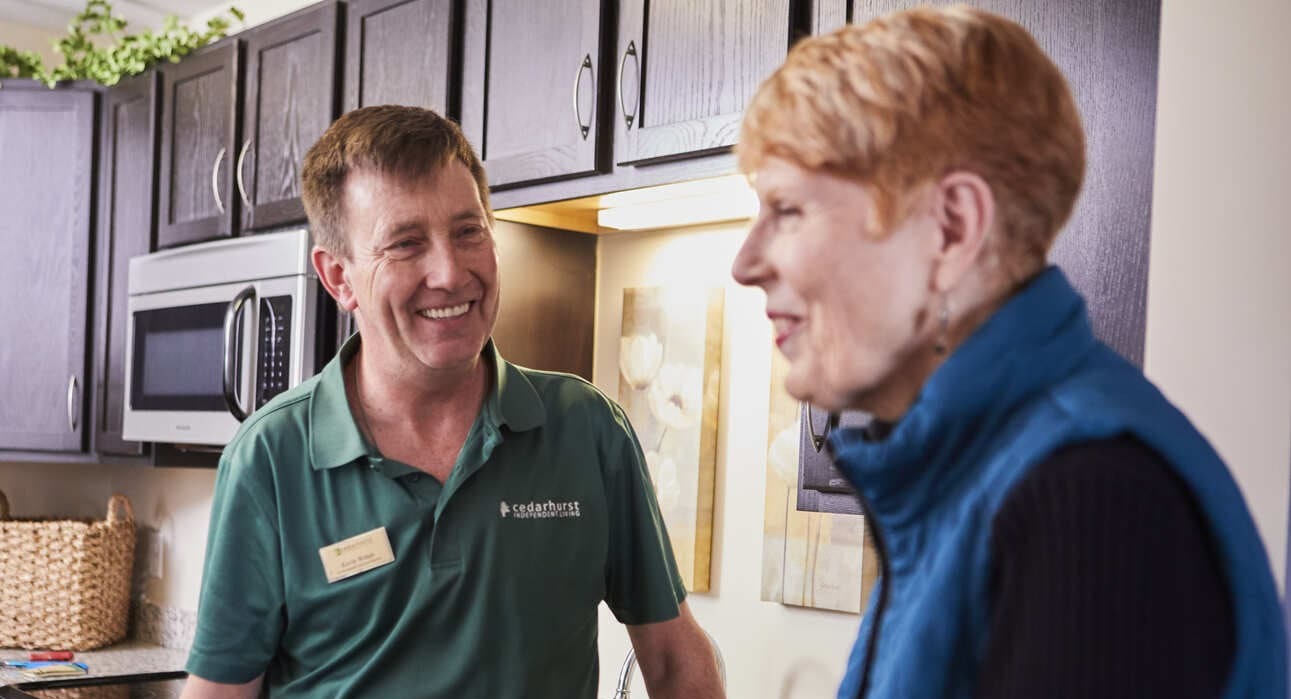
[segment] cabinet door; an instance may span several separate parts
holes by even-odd
[[[191,55],[177,64],[163,64],[162,142],[161,148],[158,246],[162,248],[233,235],[237,203],[234,199],[234,162],[236,158],[237,94],[239,83],[239,49],[237,39],[230,39]]]
[[[100,154],[98,237],[96,246],[95,359],[95,389],[92,409],[94,452],[138,457],[145,452],[142,443],[125,441],[121,435],[125,396],[125,362],[129,258],[153,251],[155,227],[156,169],[159,77],[155,72],[125,80],[108,92],[105,100]]]
[[[366,106],[388,104],[424,107],[455,119],[461,117],[455,99],[451,99],[457,82],[452,75],[454,64],[452,59],[455,33],[455,3],[450,0],[351,0],[347,9],[344,111]]]
[[[247,71],[242,141],[233,167],[243,215],[242,230],[262,229],[305,221],[305,212],[300,196],[300,174],[305,154],[336,117],[337,93],[339,6],[328,2],[294,14],[253,30],[245,41]]]
[[[83,443],[87,316],[93,180],[93,156],[96,94],[84,90],[13,87],[7,80],[0,96],[0,251],[0,324],[5,338],[0,343],[0,449],[80,451]]]
[[[595,173],[598,168],[598,93],[604,82],[601,57],[603,5],[601,0],[470,0],[465,22],[463,124],[468,137],[474,136],[493,186],[552,180]]]
[[[760,83],[784,61],[791,37],[790,0],[627,0],[622,3],[619,23],[615,131],[615,160],[620,164],[644,163],[718,151],[735,144],[743,111]]]

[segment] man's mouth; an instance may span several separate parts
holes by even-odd
[[[428,319],[437,320],[451,319],[463,315],[469,311],[473,302],[468,301],[457,305],[432,308],[427,308],[417,311],[417,314]]]

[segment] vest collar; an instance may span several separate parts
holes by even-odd
[[[1083,300],[1058,268],[1051,266],[1031,280],[967,339],[928,379],[913,405],[883,440],[871,440],[863,428],[839,429],[829,439],[839,468],[867,500],[874,516],[885,529],[897,528],[920,517],[956,488],[967,474],[963,472],[1005,424],[1016,407],[1072,371],[1096,346]]]

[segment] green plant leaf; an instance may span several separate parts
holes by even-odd
[[[181,25],[174,15],[165,16],[160,30],[146,30],[138,34],[126,34],[127,20],[114,14],[110,0],[86,0],[85,8],[68,24],[67,33],[54,43],[54,47],[63,59],[63,63],[51,69],[45,67],[37,54],[0,45],[0,78],[32,78],[40,80],[50,87],[63,80],[93,80],[107,86],[116,85],[122,78],[141,73],[160,61],[178,62],[182,56],[226,36],[233,23],[227,16],[220,15],[208,20],[205,30],[198,32]],[[230,7],[227,13],[240,23],[245,23],[245,15],[238,7]]]

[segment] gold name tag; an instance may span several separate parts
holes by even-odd
[[[321,548],[319,552],[328,582],[333,583],[391,563],[395,560],[385,527],[380,527],[370,531]]]

